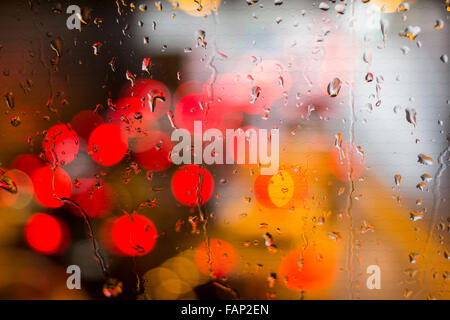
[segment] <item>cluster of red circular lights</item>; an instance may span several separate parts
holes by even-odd
[[[5,174],[15,182],[17,186],[17,193],[13,194],[4,190],[0,190],[0,206],[10,206],[16,208],[22,208],[28,204],[34,196],[39,203],[50,208],[55,208],[63,204],[54,197],[62,198],[70,196],[71,190],[71,182],[70,178],[64,170],[58,167],[53,170],[50,166],[46,166],[43,160],[36,156],[31,154],[22,154],[15,158],[12,163],[13,170],[6,170]],[[26,242],[32,249],[43,254],[58,254],[63,252],[67,247],[70,241],[70,233],[69,229],[63,220],[57,217],[43,213],[36,213],[29,218],[24,229],[24,234]],[[58,149],[57,154],[62,151]]]
[[[51,208],[61,207],[63,203],[62,199],[71,197],[72,190],[72,184],[71,179],[65,170],[60,167],[69,163],[77,157],[79,148],[79,143],[77,134],[69,125],[59,124],[52,127],[46,132],[42,143],[44,156],[51,165],[47,165],[39,158],[30,154],[19,155],[13,162],[14,168],[22,168],[31,178],[32,183],[36,200],[42,205]],[[69,229],[63,220],[51,215],[43,213],[36,213],[29,218],[25,227],[25,238],[28,245],[36,251],[45,254],[57,254],[63,252],[68,246],[70,237],[70,233]]]
[[[203,85],[197,81],[189,81],[181,85],[175,92],[174,97],[175,111],[174,116],[177,127],[185,129],[193,133],[194,121],[202,121],[203,129],[215,128],[219,129],[238,128],[243,121],[243,113],[254,114],[260,114],[276,100],[281,98],[284,92],[290,89],[292,82],[289,74],[282,64],[276,61],[268,60],[255,67],[251,75],[240,73],[229,73],[218,76],[212,84],[208,82]],[[197,165],[186,165],[179,168],[172,178],[172,191],[176,199],[184,205],[194,207],[205,203],[212,195],[214,187],[214,181],[208,170]],[[196,263],[201,272],[214,278],[220,278],[232,271],[236,261],[236,254],[232,245],[222,239],[211,239],[199,245],[196,251],[195,258]],[[258,96],[251,102],[251,94],[253,90]],[[245,158],[248,160],[248,153]]]
[[[72,181],[67,172],[61,167],[71,162],[76,158],[81,144],[81,149],[90,153],[94,161],[103,166],[111,166],[121,161],[128,149],[128,138],[132,135],[127,135],[125,130],[119,125],[112,123],[104,123],[102,117],[92,111],[85,110],[77,114],[72,120],[71,125],[59,124],[52,127],[47,131],[43,143],[44,158],[52,165],[45,165],[41,159],[33,155],[20,155],[15,162],[19,167],[24,168],[32,178],[35,198],[41,205],[51,208],[56,208],[63,205],[62,198],[70,198],[73,192],[72,200],[81,206],[87,215],[91,217],[96,217],[106,215],[111,207],[111,198],[112,191],[108,184],[104,183],[97,186],[97,179],[79,179],[74,190],[72,190]],[[168,156],[164,158],[160,156],[156,164],[150,161],[152,154],[158,154],[154,146],[153,150],[143,152],[150,152],[150,157],[146,157],[139,152],[137,156],[149,170],[161,170],[169,165]],[[45,247],[45,241],[39,242],[39,237],[29,237],[29,229],[25,228],[25,237],[32,248],[41,253],[54,254],[59,253],[64,246],[54,250],[40,249],[41,245]],[[141,81],[134,89],[136,96],[129,99],[140,99],[138,95],[143,95],[150,85],[156,88],[165,86],[159,83],[150,81],[146,82]],[[33,215],[29,220],[27,225],[33,223],[33,228],[35,235],[40,228],[44,234],[48,231],[43,223],[36,223]],[[53,224],[54,234],[59,234],[68,230],[61,219],[57,224]],[[162,107],[152,114],[142,109],[144,117],[160,116],[165,112]],[[119,219],[114,235],[120,234],[121,229],[127,230],[127,225],[122,225]],[[123,238],[118,237],[117,245],[120,249]],[[167,87],[165,93],[169,100],[166,104],[170,105],[170,97]],[[80,143],[77,133],[79,133],[82,142]],[[153,144],[159,144],[159,140]],[[149,136],[154,140],[154,136]]]
[[[17,168],[23,168],[30,177],[34,188],[34,195],[37,201],[42,205],[51,208],[61,207],[63,203],[62,199],[71,197],[72,190],[72,184],[71,179],[67,172],[60,167],[69,163],[77,157],[79,149],[79,143],[78,136],[70,125],[62,124],[58,124],[46,131],[42,144],[44,157],[52,165],[45,165],[41,159],[33,155],[21,155],[14,160],[13,165]],[[67,248],[70,238],[70,233],[69,229],[63,220],[51,215],[43,213],[36,213],[29,218],[25,227],[25,238],[28,245],[36,251],[45,254],[58,254],[62,252]]]
[[[122,89],[121,96],[114,104],[114,110],[108,112],[108,118],[112,123],[105,124],[110,128],[96,129],[101,131],[92,133],[89,142],[89,149],[92,155],[96,149],[98,154],[98,142],[94,141],[95,137],[109,137],[113,127],[118,141],[123,141],[118,154],[114,141],[111,149],[107,143],[103,147],[103,152],[98,157],[96,161],[104,165],[112,165],[120,161],[126,153],[129,146],[128,141],[132,142],[130,146],[133,152],[134,160],[145,169],[153,172],[165,170],[172,165],[169,157],[172,147],[172,142],[169,136],[164,132],[151,129],[155,125],[157,120],[166,115],[170,108],[171,102],[171,93],[163,83],[155,80],[136,80],[133,86],[128,84]],[[106,247],[114,254],[126,256],[141,256],[149,253],[156,244],[157,234],[157,229],[151,220],[144,216],[135,213],[109,219],[103,226],[101,232],[101,237]],[[116,158],[109,157],[107,153],[115,153]],[[105,133],[100,132],[105,129]]]
[[[140,79],[135,82],[134,85],[128,84],[121,90],[121,97],[114,104],[114,111],[109,111],[108,118],[112,124],[120,128],[122,136],[121,141],[132,141],[130,147],[134,153],[134,158],[144,169],[152,171],[161,171],[167,169],[171,164],[169,155],[172,148],[172,143],[169,135],[164,132],[152,129],[150,129],[156,125],[156,121],[167,114],[170,109],[172,98],[170,91],[163,83],[155,80],[146,80]],[[128,149],[128,143],[124,148],[123,157]]]
[[[105,123],[93,112],[82,112],[73,119],[73,124],[85,140],[89,135],[87,147],[95,162],[105,166],[114,165],[122,159],[128,148],[127,138],[142,138],[136,142],[136,160],[151,171],[163,170],[171,164],[168,155],[171,148],[169,137],[160,131],[156,135],[142,134],[140,120],[151,122],[161,117],[170,106],[170,94],[165,86],[152,80],[142,81],[137,82],[133,88],[126,90],[130,97],[124,98],[116,103],[118,107],[112,117],[112,123]],[[195,165],[188,165],[180,168],[174,175],[172,182],[172,190],[178,201],[189,206],[197,206],[200,198],[204,204],[211,196],[215,185],[211,175],[206,169]],[[66,172],[58,166],[54,169],[49,166],[38,168],[33,174],[33,184],[43,186],[36,195],[41,204],[53,208],[63,205],[57,198],[70,197],[72,187],[70,178]],[[47,134],[51,138],[44,141],[44,149],[49,160],[60,165],[67,164],[75,158],[78,151],[78,145],[76,133],[69,126],[59,125],[55,128],[51,128]],[[124,222],[129,217],[122,217],[116,220],[112,228],[113,241],[121,253],[128,255],[136,255],[145,254],[153,248],[156,230],[144,217],[136,215],[133,220],[144,221],[145,229],[155,230],[154,234],[146,231],[143,235],[154,241],[143,241],[144,245],[132,245],[129,240],[129,235],[135,233],[135,228]],[[246,93],[232,95],[233,90],[246,88],[239,81],[231,80],[230,75],[225,75],[214,84],[217,95],[221,95],[220,90],[224,93],[223,97],[212,103],[230,103],[230,108],[219,108],[223,110],[231,110],[230,113],[243,112],[254,114],[262,111],[262,102],[251,105],[248,100],[248,93],[251,89],[247,80]],[[177,123],[187,126],[195,120],[203,119],[203,112],[199,112],[194,106],[202,106],[204,94],[195,94],[181,98],[175,111]],[[273,90],[273,76],[263,72],[264,66],[259,66],[260,70],[255,71],[257,83],[261,85],[264,98],[258,100],[268,104],[282,95],[279,88]],[[165,101],[159,101],[155,112],[150,112],[145,106],[145,101],[149,102],[150,97],[144,97],[148,92],[162,91]],[[217,121],[224,118],[228,114],[219,112],[217,107],[208,116],[214,115]],[[277,79],[289,87],[290,78],[288,74]],[[283,68],[278,64],[269,64],[264,68],[276,67],[278,75]],[[79,123],[86,123],[86,118],[93,126],[84,130]],[[93,181],[83,181],[82,184],[92,185]],[[233,126],[238,126],[241,120],[237,120]],[[217,128],[221,123],[212,121]],[[147,161],[155,158],[157,162]],[[229,100],[236,96],[236,101]],[[151,147],[145,150],[144,145]],[[88,214],[94,215],[89,209]],[[81,197],[78,201],[86,200]]]

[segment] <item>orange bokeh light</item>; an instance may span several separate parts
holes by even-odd
[[[306,199],[308,195],[308,184],[305,175],[302,173],[291,169],[287,170],[281,170],[274,175],[260,175],[255,179],[254,186],[254,194],[256,199],[259,204],[267,208],[288,208],[292,206],[297,202]]]
[[[331,151],[329,159],[330,170],[339,180],[344,181],[349,181],[354,180],[360,177],[363,173],[365,169],[365,159],[363,155],[356,146],[352,146],[347,142],[343,142],[341,148],[335,148]]]
[[[202,273],[206,275],[211,276],[214,278],[219,278],[224,276],[231,272],[236,262],[236,254],[232,245],[225,241],[218,239],[209,239],[208,246],[206,242],[202,242],[195,252],[195,261],[197,266]]]
[[[327,243],[321,243],[317,245],[311,245],[305,248],[298,248],[291,251],[283,258],[279,268],[279,273],[280,277],[288,288],[292,290],[300,290],[304,291],[315,290],[319,290],[327,288],[333,283],[336,276],[337,264],[335,248],[331,245]]]

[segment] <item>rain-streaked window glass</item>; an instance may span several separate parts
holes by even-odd
[[[332,1],[288,0],[42,1],[1,1],[0,6],[0,214],[0,299],[289,299],[449,299],[449,158],[449,30],[450,2],[446,0],[340,0]]]

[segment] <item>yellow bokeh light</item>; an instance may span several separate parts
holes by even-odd
[[[222,0],[170,0],[174,8],[178,9],[178,8],[187,13],[194,16],[202,16],[209,15],[212,11],[216,12]]]
[[[294,192],[294,181],[289,173],[285,170],[280,170],[277,174],[273,175],[270,180],[268,186],[268,193],[270,198],[274,205],[278,207],[282,207],[289,203],[293,196]]]
[[[382,12],[387,13],[391,13],[396,12],[399,6],[405,0],[371,0],[370,3],[378,7]]]

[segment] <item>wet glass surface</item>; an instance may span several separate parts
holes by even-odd
[[[212,294],[221,299],[449,299],[449,132],[449,1],[409,0],[333,1],[213,0],[191,1],[42,1],[0,2],[0,85],[2,97],[0,119],[0,298],[18,299],[207,299]],[[79,269],[81,289],[68,288],[75,285]]]

